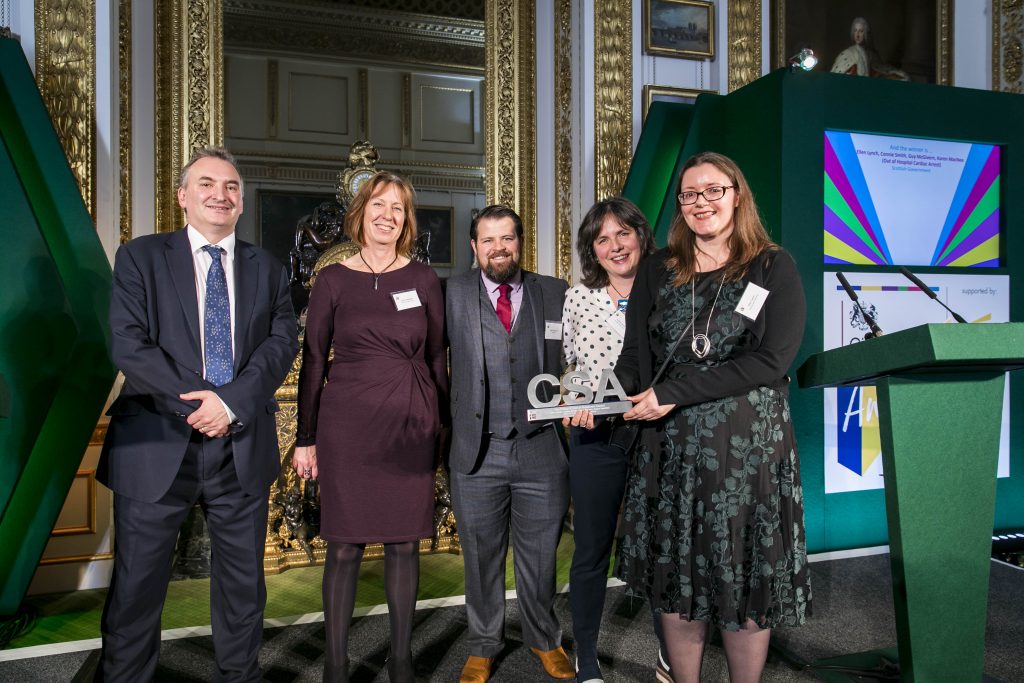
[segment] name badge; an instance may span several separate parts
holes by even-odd
[[[762,308],[770,291],[752,283],[748,283],[746,288],[739,302],[736,307],[736,312],[751,320],[755,320]]]
[[[562,325],[561,321],[545,321],[545,340],[562,340]]]
[[[391,296],[398,311],[419,307],[422,305],[416,289],[407,290],[392,292]]]
[[[607,322],[608,327],[616,334],[620,337],[624,338],[626,331],[625,314],[621,311],[617,310],[608,317]]]

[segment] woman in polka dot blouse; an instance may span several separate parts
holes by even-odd
[[[578,232],[577,247],[582,269],[582,282],[568,292],[563,311],[563,344],[567,363],[588,374],[595,383],[604,370],[613,368],[621,350],[625,328],[625,314],[633,282],[641,259],[654,250],[654,237],[646,218],[632,202],[621,197],[613,197],[594,204],[584,218]],[[573,501],[575,550],[570,572],[570,600],[576,644],[578,682],[589,683],[602,680],[597,654],[597,643],[612,545],[627,473],[627,459],[622,450],[608,444],[609,424],[582,410],[570,422],[570,484]]]

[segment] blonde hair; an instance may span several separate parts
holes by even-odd
[[[683,175],[690,169],[703,164],[710,164],[727,176],[736,194],[737,204],[733,217],[733,229],[729,239],[730,254],[725,266],[724,277],[731,281],[739,280],[745,275],[750,265],[761,253],[780,248],[770,238],[762,222],[749,185],[738,166],[731,158],[714,152],[702,152],[690,158],[683,166],[676,186],[681,190]],[[696,251],[696,237],[686,222],[682,206],[677,200],[675,217],[670,227],[668,246],[670,257],[666,262],[668,267],[676,273],[672,284],[677,287],[693,280],[697,271]]]
[[[355,243],[361,246],[365,246],[363,231],[363,217],[370,199],[381,189],[390,185],[396,186],[402,199],[405,215],[402,231],[396,243],[396,254],[403,256],[410,256],[416,238],[417,230],[414,202],[414,189],[409,182],[397,174],[389,171],[379,171],[365,181],[347,208],[344,223],[345,234]]]

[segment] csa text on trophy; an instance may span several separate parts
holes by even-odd
[[[539,374],[532,378],[528,385],[527,393],[532,409],[527,410],[528,421],[538,421],[556,419],[574,415],[578,410],[585,409],[596,415],[622,414],[631,409],[633,405],[612,370],[606,369],[602,373],[598,382],[596,391],[590,386],[591,378],[588,373],[581,371],[574,371],[565,375],[561,381],[553,375],[545,373]],[[551,398],[545,401],[538,396],[538,389],[543,382],[555,389]],[[557,392],[560,385],[566,390],[564,394]],[[619,400],[607,400],[610,396]]]

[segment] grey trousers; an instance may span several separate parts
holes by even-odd
[[[548,427],[531,437],[506,440],[492,438],[480,466],[471,474],[451,472],[451,487],[465,569],[466,603],[471,655],[494,658],[504,649],[506,555],[511,530],[515,581],[526,645],[543,650],[553,649],[561,645],[561,630],[554,613],[556,551],[569,499],[567,458],[554,428]]]

